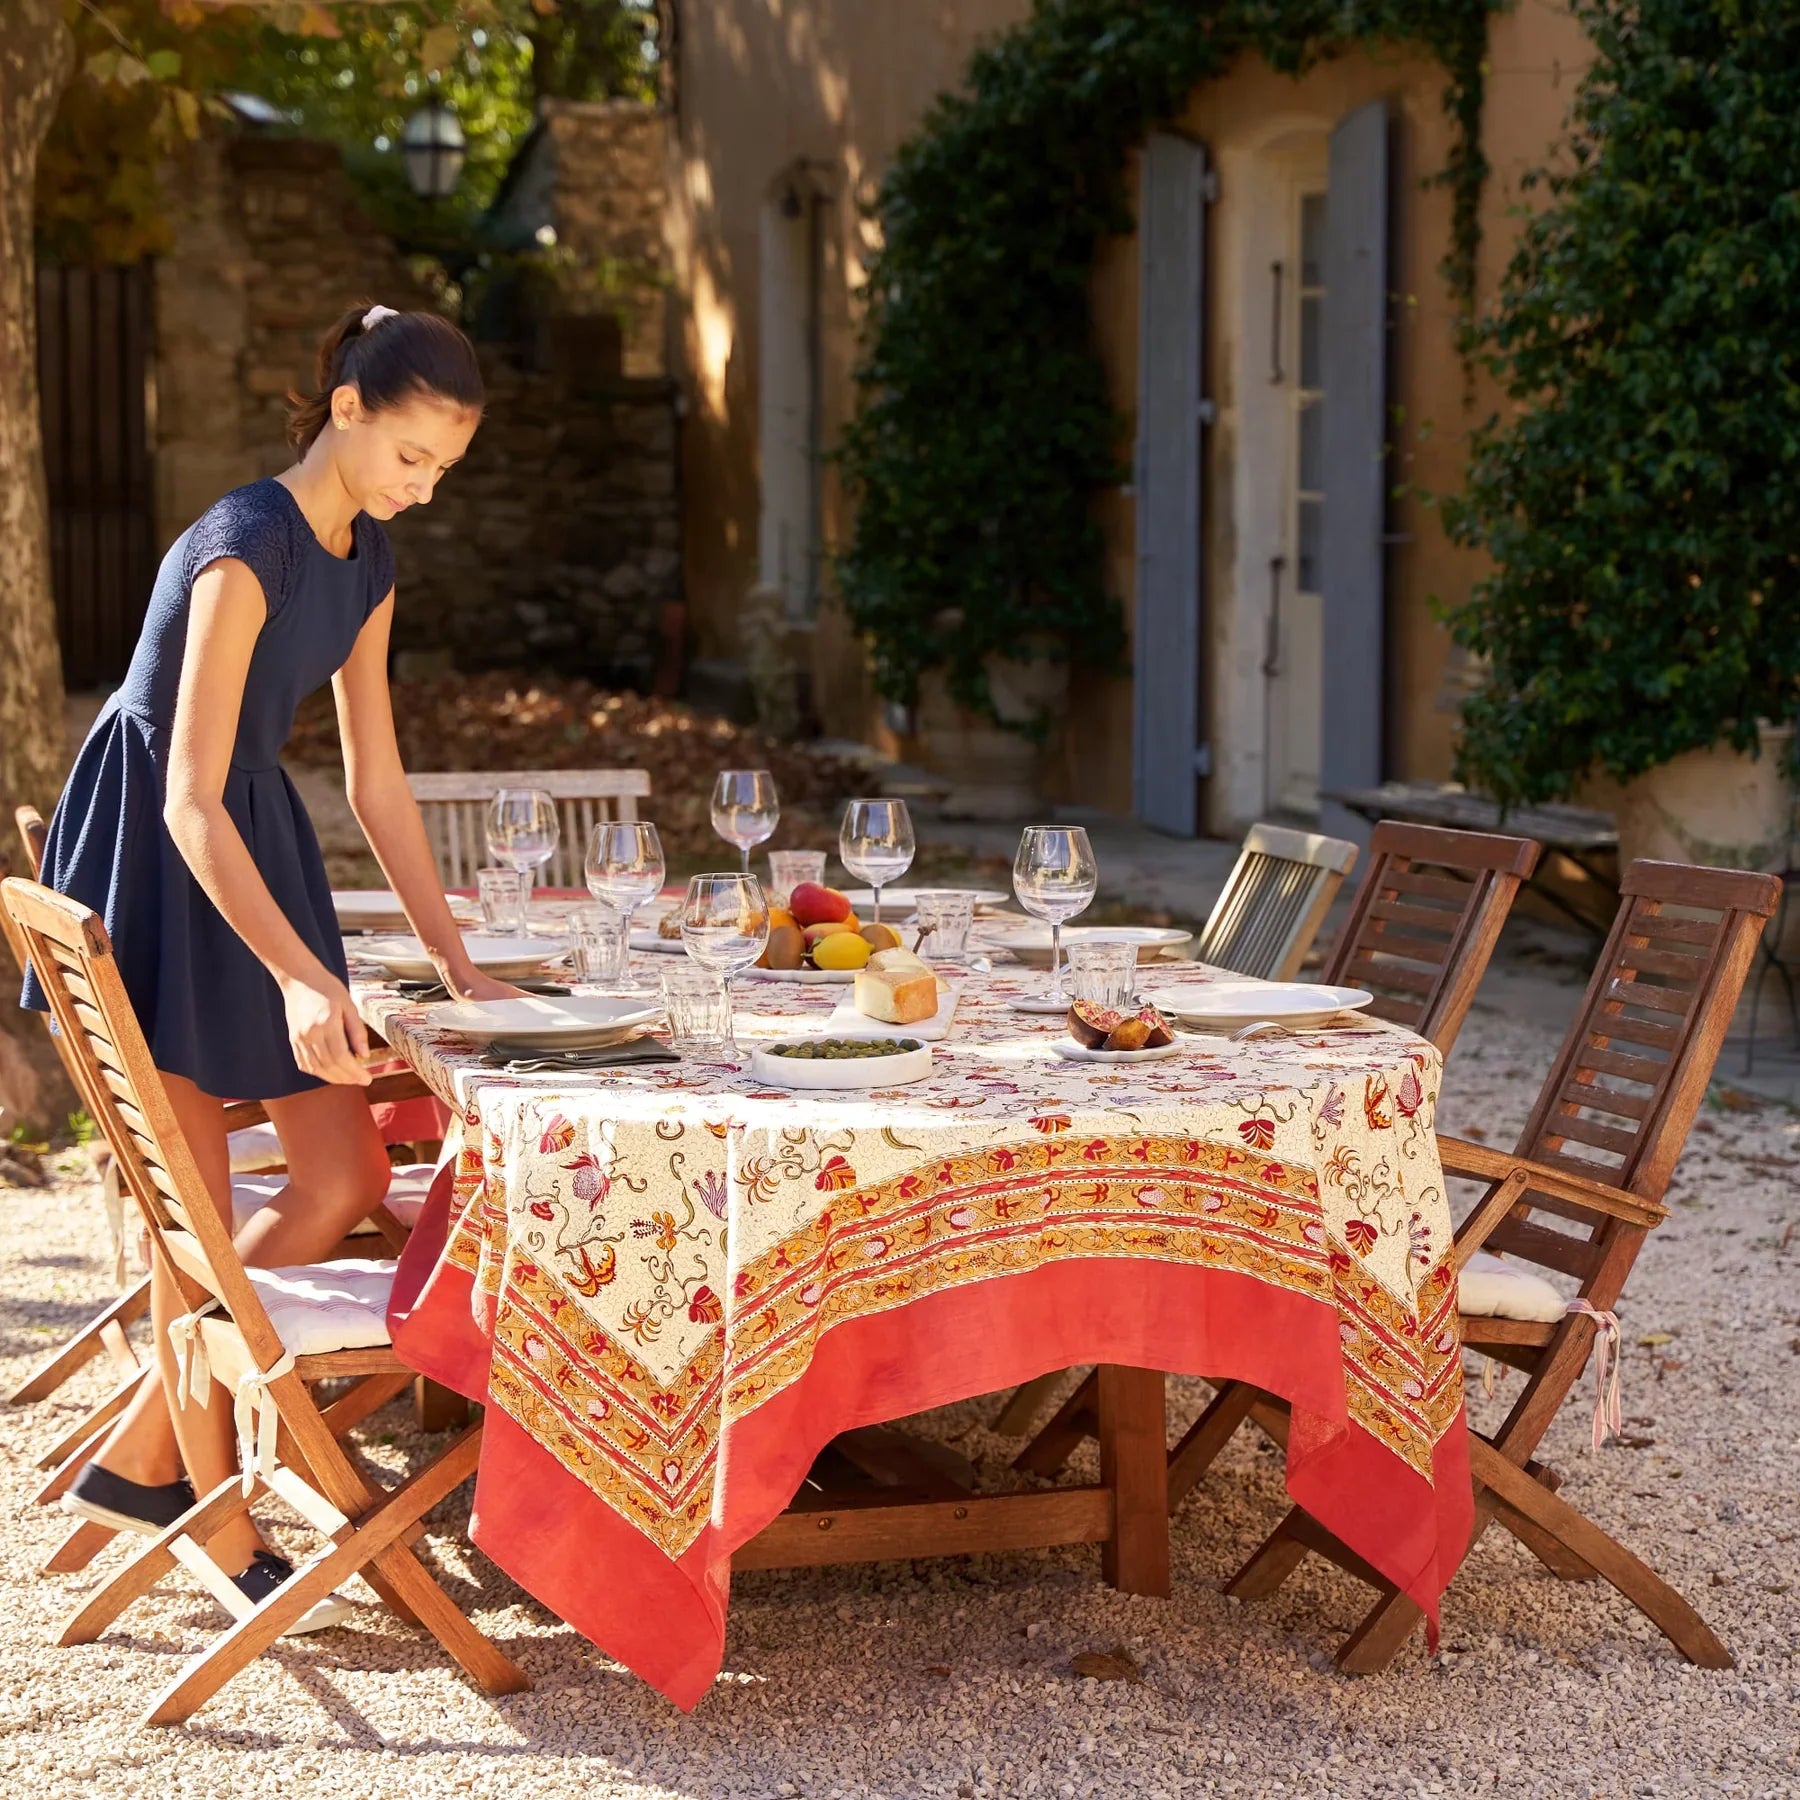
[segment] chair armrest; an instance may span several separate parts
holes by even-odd
[[[269,1122],[269,1116],[263,1103],[254,1100],[228,1102],[224,1108],[224,1123],[227,1133]]]
[[[1445,1173],[1498,1183],[1518,1174],[1524,1178],[1523,1192],[1532,1191],[1648,1228],[1657,1225],[1668,1216],[1666,1207],[1627,1191],[1508,1152],[1439,1134],[1437,1142]]]
[[[370,1105],[393,1103],[422,1098],[432,1097],[432,1090],[413,1070],[407,1069],[375,1077],[362,1093]],[[225,1128],[229,1132],[268,1122],[269,1115],[262,1101],[244,1100],[227,1103],[224,1109]],[[381,1057],[385,1061],[392,1061],[395,1053],[386,1050]]]

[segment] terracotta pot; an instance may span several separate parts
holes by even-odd
[[[944,817],[1017,821],[1043,809],[1043,748],[1034,740],[961,707],[951,698],[943,673],[931,670],[921,679],[915,724],[925,766],[953,784],[941,805]],[[986,664],[991,694],[1002,717],[1022,724],[1060,714],[1068,688],[1067,663],[993,658]]]
[[[1788,865],[1795,828],[1795,794],[1792,777],[1793,726],[1766,724],[1759,727],[1760,754],[1753,758],[1725,745],[1686,753],[1625,784],[1595,783],[1593,803],[1613,810],[1620,834],[1620,868],[1641,857],[1712,866],[1777,872]]]

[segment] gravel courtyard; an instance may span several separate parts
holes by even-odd
[[[58,1515],[28,1508],[36,1449],[103,1385],[99,1375],[37,1407],[0,1411],[5,1491],[0,1778],[8,1795],[421,1800],[448,1795],[910,1800],[914,1796],[1637,1796],[1800,1796],[1800,1116],[1723,1091],[1704,1112],[1671,1196],[1674,1216],[1650,1240],[1624,1301],[1626,1446],[1588,1451],[1591,1373],[1544,1452],[1568,1477],[1564,1493],[1660,1568],[1697,1604],[1739,1659],[1734,1673],[1693,1671],[1608,1588],[1558,1583],[1501,1532],[1490,1532],[1446,1598],[1441,1656],[1413,1644],[1385,1677],[1341,1677],[1327,1655],[1360,1610],[1362,1590],[1314,1561],[1272,1601],[1227,1602],[1219,1588],[1280,1511],[1277,1460],[1246,1431],[1176,1518],[1174,1597],[1126,1600],[1099,1585],[1097,1553],[1080,1551],[741,1578],[736,1584],[724,1676],[695,1714],[685,1718],[520,1592],[457,1537],[466,1516],[454,1499],[437,1515],[429,1552],[457,1597],[537,1682],[533,1693],[492,1704],[469,1687],[436,1648],[367,1607],[361,1629],[287,1643],[239,1677],[182,1729],[145,1730],[135,1720],[178,1662],[220,1624],[211,1601],[174,1577],[98,1645],[58,1651],[52,1635],[95,1577],[40,1577],[35,1569],[62,1534]],[[102,1211],[78,1153],[53,1188],[4,1190],[0,1339],[6,1383],[107,1293]],[[1516,1133],[1556,1045],[1550,1030],[1478,1009],[1457,1048],[1439,1122],[1503,1145]],[[996,1467],[1017,1447],[982,1428],[993,1404],[933,1414],[925,1427]],[[420,1449],[408,1411],[395,1407],[373,1420],[362,1441],[383,1462]],[[1120,1680],[1075,1674],[1071,1658],[1118,1648]],[[1174,1382],[1182,1423],[1203,1402],[1201,1383]]]

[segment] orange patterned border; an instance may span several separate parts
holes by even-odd
[[[726,1421],[743,1416],[802,1376],[829,1329],[954,1287],[1081,1258],[1139,1258],[1233,1271],[1333,1305],[1340,1315],[1349,1416],[1429,1481],[1433,1450],[1462,1405],[1453,1271],[1447,1260],[1425,1282],[1431,1313],[1416,1321],[1324,1232],[1313,1174],[1228,1145],[1164,1136],[1070,1140],[1054,1136],[935,1160],[868,1188],[845,1184],[824,1212],[737,1274],[729,1325],[719,1324],[672,1388],[664,1388],[623,1346],[597,1329],[551,1268],[504,1253],[506,1227],[479,1154],[463,1154],[456,1179],[466,1194],[446,1253],[497,1298],[492,1398],[582,1481],[675,1558],[701,1533],[710,1511],[718,1438]]]

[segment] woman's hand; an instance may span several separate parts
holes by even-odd
[[[472,1001],[490,1001],[523,998],[529,997],[526,990],[489,976],[474,968],[457,975],[445,974],[446,992],[458,999]]]
[[[283,983],[283,996],[290,1043],[300,1071],[331,1084],[368,1086],[372,1077],[358,1059],[368,1054],[368,1035],[347,988],[328,974],[321,979]]]

